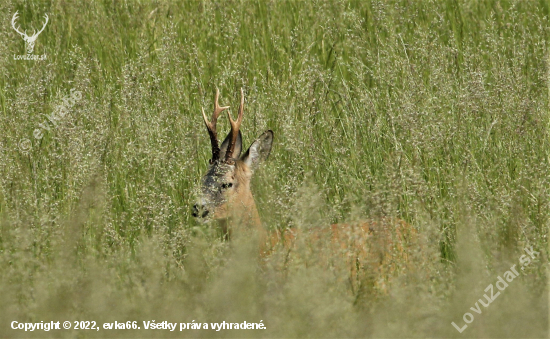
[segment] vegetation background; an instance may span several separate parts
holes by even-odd
[[[0,14],[0,337],[213,337],[548,337],[548,233],[550,222],[549,106],[550,76],[548,1],[168,1],[58,1],[1,1]],[[402,218],[415,227],[424,240],[418,263],[428,275],[400,274],[385,294],[370,288],[353,289],[341,268],[300,262],[285,266],[277,256],[262,267],[244,244],[223,242],[209,226],[196,224],[190,212],[210,154],[209,142],[200,114],[201,106],[210,111],[216,86],[221,90],[221,104],[237,106],[241,86],[246,92],[246,113],[242,129],[247,147],[263,130],[274,129],[276,139],[270,159],[253,180],[253,189],[263,222],[270,228],[321,227],[330,223],[387,217]],[[121,330],[26,332],[9,329],[12,321],[24,322],[93,320],[98,323],[152,320],[176,322],[263,322],[268,330],[240,331],[189,330],[182,332]],[[484,293],[484,289],[517,262],[527,245],[540,252],[539,257],[459,335],[450,322],[464,324],[462,317]],[[9,24],[16,10],[21,15],[17,23],[28,32],[41,27],[46,12],[50,22],[37,39],[34,54],[47,54],[47,61],[14,60],[13,55],[26,54],[24,42]],[[83,95],[54,126],[46,117],[57,109],[73,88]],[[331,261],[313,250],[309,258]],[[39,141],[32,133],[40,127],[45,135]]]

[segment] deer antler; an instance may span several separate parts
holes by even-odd
[[[16,32],[23,36],[27,37],[26,32],[25,33],[20,31],[19,30],[15,25],[15,22],[18,18],[18,12],[17,10],[12,18],[12,26]]]
[[[216,89],[215,101],[215,105],[211,123],[209,122],[202,108],[202,112],[203,116],[211,141],[212,149],[212,159],[209,161],[212,163],[219,160],[220,154],[220,149],[218,140],[216,127],[218,118],[220,113],[225,110],[230,106],[220,107],[218,102],[219,94],[219,89]]]
[[[241,87],[241,101],[238,113],[238,117],[236,121],[233,120],[229,112],[227,112],[229,119],[231,127],[231,137],[226,154],[225,158],[225,162],[232,162],[232,156],[234,151],[235,145],[239,132],[240,127],[243,119],[244,105],[244,93]]]
[[[37,37],[45,28],[48,22],[49,18],[47,14],[44,15],[44,16],[46,20],[42,28],[38,33],[34,33],[33,36],[33,38]]]

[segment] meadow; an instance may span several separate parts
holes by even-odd
[[[550,50],[549,3],[543,0],[353,1],[36,1],[0,1],[0,333],[0,337],[500,337],[549,337],[548,240],[550,221]],[[220,89],[222,102],[235,115],[242,87],[246,95],[246,111],[242,129],[245,147],[268,128],[276,133],[271,156],[255,175],[252,189],[265,227],[309,229],[335,223],[400,218],[416,228],[421,245],[409,249],[417,270],[400,272],[382,292],[368,275],[352,285],[346,272],[320,248],[304,249],[303,259],[288,263],[280,253],[261,265],[248,241],[223,241],[212,225],[199,223],[190,215],[210,156],[210,144],[200,109],[211,110],[216,87]],[[182,323],[264,322],[266,330],[84,330],[24,331],[11,329],[11,322],[90,321],[105,323],[154,320]],[[486,290],[530,248],[540,253],[480,315],[470,310]],[[21,30],[39,30],[47,13],[49,21],[36,41],[33,54],[47,56],[46,60],[16,60],[15,55],[26,55],[25,42],[10,24],[16,10]],[[475,318],[461,334],[450,323],[463,327],[466,311]],[[224,136],[229,125],[225,116],[218,123]],[[52,118],[62,105],[66,114]]]

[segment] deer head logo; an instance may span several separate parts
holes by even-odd
[[[35,42],[38,36],[45,28],[49,18],[47,14],[44,15],[46,21],[45,22],[41,30],[37,32],[34,29],[33,35],[29,37],[26,33],[26,29],[23,33],[16,27],[16,21],[18,18],[18,13],[17,10],[12,19],[12,26],[16,32],[20,34],[23,38],[26,44],[26,48],[27,54],[32,54],[33,52]]]

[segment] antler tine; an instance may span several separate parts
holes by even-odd
[[[217,132],[216,127],[218,118],[220,113],[229,108],[229,106],[220,107],[218,102],[219,96],[219,89],[216,89],[215,101],[214,110],[212,117],[212,121],[209,122],[203,109],[201,108],[204,121],[208,131],[211,140],[212,150],[212,156],[211,163],[219,159],[220,153],[219,142],[217,136]]]
[[[47,14],[44,15],[46,16],[44,16],[46,20],[42,28],[39,32],[34,34],[34,36],[38,36],[45,28],[49,20],[49,18]]]
[[[12,18],[12,26],[17,33],[23,36],[26,36],[26,33],[21,32],[15,25],[15,23],[18,18],[18,12],[17,10]]]
[[[239,132],[241,124],[243,119],[244,107],[244,93],[241,87],[241,100],[239,109],[238,113],[238,117],[236,121],[233,120],[229,112],[227,112],[229,119],[231,127],[231,137],[230,142],[227,149],[225,159],[226,162],[230,162],[232,158],[236,142]]]

